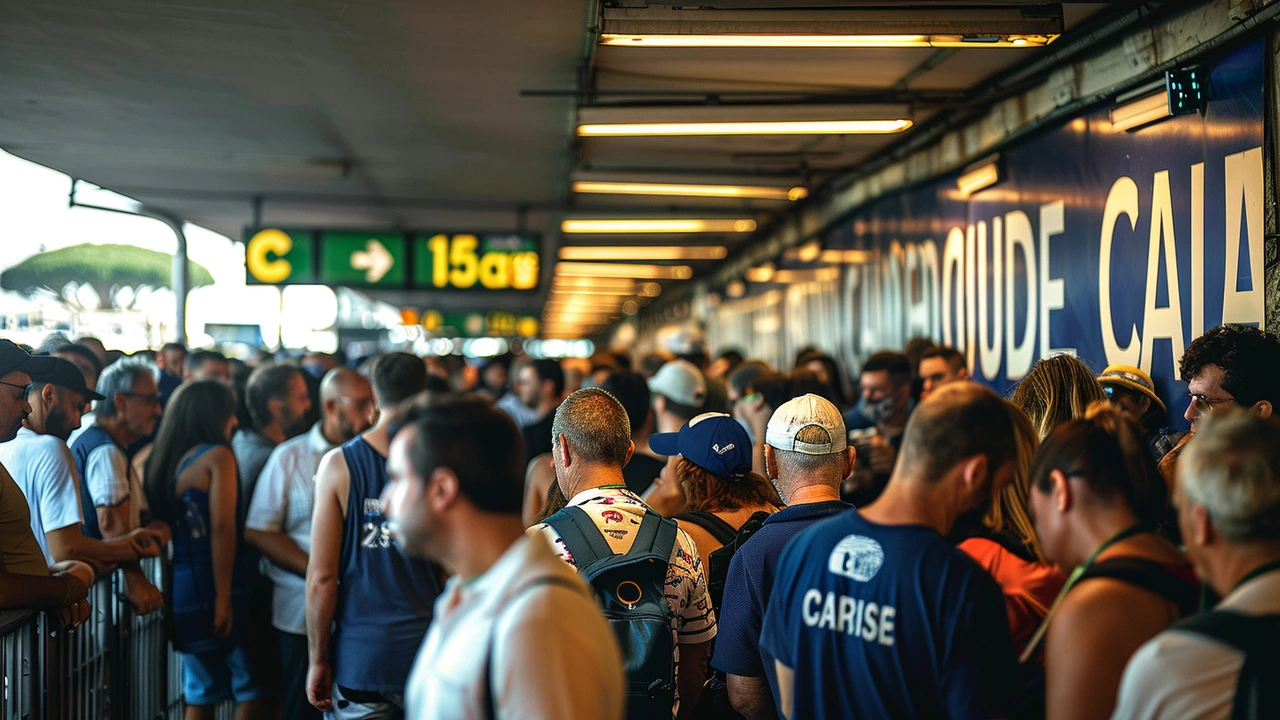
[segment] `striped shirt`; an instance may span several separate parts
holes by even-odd
[[[716,635],[716,620],[708,592],[706,575],[695,543],[684,530],[678,530],[668,568],[666,583],[666,599],[672,611],[672,630],[676,643],[674,660],[676,677],[679,673],[679,645],[693,645],[711,641]],[[636,532],[647,509],[640,497],[621,486],[606,486],[583,491],[572,498],[567,505],[579,507],[591,517],[615,554],[627,553],[634,541]],[[573,566],[574,561],[560,536],[546,522],[529,528],[529,534],[541,533],[548,539],[559,556]],[[679,708],[678,689],[672,716]]]

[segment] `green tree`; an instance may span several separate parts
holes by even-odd
[[[172,255],[133,246],[113,244],[98,245],[86,243],[37,254],[0,273],[0,288],[26,293],[42,287],[60,295],[63,288],[72,282],[91,285],[107,307],[111,302],[116,288],[127,286],[137,289],[142,286],[171,287]],[[188,260],[190,284],[192,288],[213,284],[213,277],[206,268]]]

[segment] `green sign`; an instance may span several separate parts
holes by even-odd
[[[245,232],[247,281],[251,284],[271,284],[312,283],[316,281],[315,242],[313,234],[305,231],[287,231],[271,228],[252,233]]]
[[[406,240],[403,235],[388,233],[324,232],[320,234],[321,255],[320,278],[323,283],[360,287],[378,288],[382,287],[395,288],[404,287],[407,273],[406,262]]]
[[[308,284],[317,283],[358,287],[438,290],[525,291],[537,289],[541,270],[538,236],[528,235],[480,235],[465,233],[406,233],[329,230],[286,230],[269,228],[245,231],[247,281],[252,284]]]
[[[496,311],[485,313],[442,313],[432,310],[426,310],[421,315],[421,323],[424,328],[440,336],[473,338],[482,337],[535,337],[541,326],[537,317],[530,316],[519,316],[511,312]]]
[[[537,240],[529,236],[511,235],[506,236],[462,234],[451,235],[440,233],[429,236],[420,236],[415,239],[414,286],[425,288],[467,290],[474,289],[505,290],[531,290],[537,287],[540,270]]]

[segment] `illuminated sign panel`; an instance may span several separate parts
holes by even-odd
[[[450,235],[441,233],[428,236],[422,235],[415,238],[414,285],[420,288],[467,290],[474,289],[503,290],[531,290],[537,287],[540,270],[539,250],[536,237],[521,235],[486,235],[460,234]]]
[[[529,291],[537,288],[541,271],[539,239],[535,234],[405,233],[336,230],[309,230],[266,228],[245,230],[246,272],[249,284],[324,284],[377,289],[421,289],[426,290]]]

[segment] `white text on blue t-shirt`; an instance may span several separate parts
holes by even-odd
[[[811,588],[805,593],[801,607],[804,624],[808,626],[843,633],[885,646],[893,646],[896,609],[891,606],[881,606],[874,602],[856,599],[829,591],[825,592]]]

